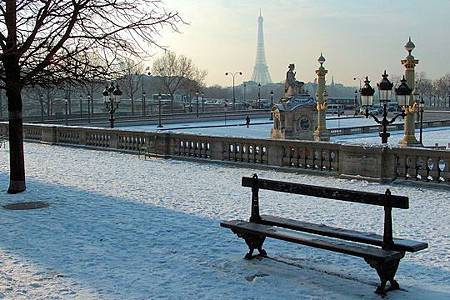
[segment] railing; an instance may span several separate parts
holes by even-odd
[[[420,182],[424,181],[450,185],[450,151],[421,148],[393,148],[378,146],[367,147],[356,145],[344,145],[335,143],[291,140],[256,139],[227,137],[220,137],[186,134],[176,134],[164,132],[148,132],[126,131],[111,129],[46,125],[36,125],[24,124],[24,140],[29,141],[63,145],[71,145],[102,150],[114,150],[135,153],[145,152],[160,156],[184,159],[224,161],[235,163],[242,163],[255,166],[260,165],[287,168],[297,171],[305,170],[336,175],[361,176],[369,179],[386,180],[393,180],[398,178]],[[0,135],[8,136],[8,126],[6,122],[0,122]]]
[[[331,128],[330,131],[331,136],[347,135],[367,133],[379,132],[380,125],[370,125],[368,126],[347,127],[337,128]],[[423,121],[422,126],[423,128],[444,127],[450,127],[450,120],[432,120],[430,121]],[[396,123],[390,125],[387,127],[388,131],[398,131],[403,130],[405,124],[401,123]],[[415,125],[417,130],[420,127],[420,123],[416,121]]]
[[[292,143],[282,145],[282,166],[286,166],[290,168],[309,169],[321,171],[328,171],[337,173],[339,170],[339,144],[328,143],[308,142],[296,143],[298,142],[290,142]]]
[[[431,182],[449,182],[450,178],[450,151],[440,150],[432,150],[416,148],[412,149],[398,148],[393,150],[395,157],[396,166],[395,170],[397,178],[402,178],[409,180]]]

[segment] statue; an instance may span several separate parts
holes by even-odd
[[[294,64],[289,64],[287,74],[286,72],[285,91],[285,96],[286,98],[290,98],[301,93],[303,93],[303,87],[304,83],[296,80],[295,75],[296,77],[296,72],[294,72],[295,66]]]

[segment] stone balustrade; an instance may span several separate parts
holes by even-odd
[[[399,179],[446,184],[450,184],[450,151],[424,148],[414,148],[384,147],[380,145],[367,146],[361,145],[351,145],[323,142],[288,140],[258,139],[231,137],[224,137],[184,134],[176,134],[169,132],[152,132],[126,131],[117,129],[46,125],[24,124],[24,140],[28,141],[60,145],[70,145],[102,150],[110,150],[134,153],[146,152],[158,156],[182,159],[207,160],[246,164],[250,166],[259,166],[278,167],[295,171],[307,170],[320,173],[349,177],[365,178],[370,180],[389,181]],[[8,126],[6,122],[0,122],[0,135],[7,136]]]

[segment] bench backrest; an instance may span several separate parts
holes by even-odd
[[[294,183],[263,179],[259,179],[256,173],[252,177],[242,177],[242,184],[243,186],[252,188],[252,195],[251,214],[250,221],[257,223],[261,221],[261,217],[259,213],[259,189],[298,194],[322,198],[367,204],[375,205],[384,207],[384,228],[382,248],[389,251],[393,247],[392,222],[392,207],[405,209],[409,208],[409,201],[408,197],[392,195],[388,188],[384,194],[374,193],[359,191],[341,189]]]
[[[327,187],[318,186],[303,184],[286,182],[248,177],[242,177],[242,186],[275,191],[289,193],[298,194],[323,198],[359,203],[407,209],[409,208],[409,198],[404,196],[391,195],[389,190],[384,194],[360,191],[349,190]]]

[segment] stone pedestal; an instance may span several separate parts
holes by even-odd
[[[276,104],[272,110],[274,122],[274,125],[271,131],[271,137],[275,139],[287,139],[310,140],[314,140],[314,130],[317,125],[317,117],[316,104],[313,98],[306,94],[304,94],[286,101],[282,101],[280,104]]]

